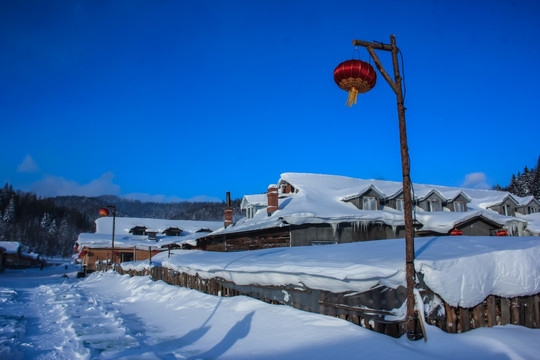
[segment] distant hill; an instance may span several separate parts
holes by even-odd
[[[144,218],[198,220],[210,220],[219,221],[224,219],[225,202],[190,202],[164,203],[145,202],[125,199],[115,196],[86,197],[82,196],[64,196],[48,198],[38,198],[35,194],[14,190],[11,185],[7,184],[0,190],[0,241],[17,241],[23,244],[26,250],[49,256],[70,256],[73,251],[73,246],[79,234],[83,232],[95,232],[95,221],[99,216],[99,209],[108,205],[116,205],[118,217],[139,217]],[[240,206],[241,200],[237,199],[232,201],[236,220],[242,217]]]
[[[76,209],[94,220],[99,216],[98,212],[100,208],[110,204],[115,205],[117,210],[117,216],[166,219],[205,220],[224,220],[224,216],[225,202],[190,202],[186,201],[171,203],[142,202],[138,200],[131,200],[122,198],[117,196],[108,195],[106,196],[91,197],[73,196],[62,196],[50,198],[56,205],[72,209]],[[241,199],[232,200],[232,205],[237,218],[241,217],[240,205]]]

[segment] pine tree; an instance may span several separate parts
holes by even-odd
[[[14,224],[15,222],[15,198],[11,197],[9,204],[4,213],[4,215],[2,219],[5,224]]]
[[[535,198],[540,200],[540,156],[539,156],[535,170],[534,168],[534,173],[530,190],[531,193]]]

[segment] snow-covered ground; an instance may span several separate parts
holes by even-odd
[[[405,337],[396,339],[367,330],[340,319],[305,312],[285,306],[268,304],[246,297],[221,298],[151,280],[147,277],[129,277],[111,273],[95,273],[84,279],[75,279],[75,268],[59,266],[44,269],[8,270],[0,274],[0,359],[267,359],[354,359],[358,358],[413,359],[537,359],[540,352],[540,331],[511,325],[478,329],[462,334],[447,334],[432,326],[427,329],[428,341],[409,342]]]

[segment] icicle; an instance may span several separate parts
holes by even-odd
[[[330,224],[333,230],[333,237],[336,238],[337,231],[338,225],[337,223],[332,223]]]

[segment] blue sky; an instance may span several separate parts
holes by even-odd
[[[262,192],[284,172],[308,172],[402,181],[395,96],[380,74],[375,89],[358,97],[358,104],[351,108],[345,106],[347,95],[333,82],[333,68],[353,55],[352,39],[387,42],[393,33],[404,56],[406,90],[406,115],[413,182],[474,187],[508,183],[512,173],[535,165],[540,154],[538,108],[540,13],[539,1],[168,1],[22,1],[0,1],[0,116],[2,140],[0,144],[0,182],[43,195],[89,195],[110,194],[163,201],[183,199],[223,198],[228,190],[234,198]],[[390,53],[377,52],[386,69],[391,69]],[[361,59],[368,61],[367,51],[359,47]]]

